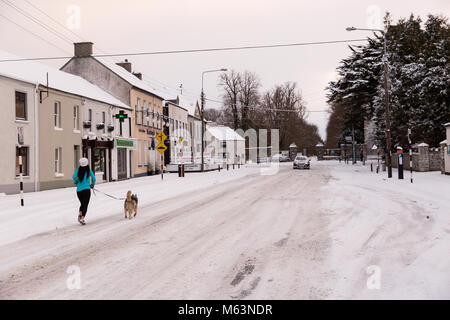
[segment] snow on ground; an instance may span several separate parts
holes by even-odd
[[[0,245],[16,241],[32,235],[73,225],[77,218],[79,203],[76,194],[76,188],[72,187],[25,194],[25,207],[20,207],[19,195],[9,195],[0,197]],[[241,178],[247,175],[258,173],[259,168],[242,169],[214,171],[201,174],[196,173],[186,174],[184,179],[178,178],[177,174],[165,174],[163,182],[160,175],[136,178],[129,180],[103,184],[97,184],[96,189],[119,198],[124,198],[128,189],[139,196],[139,205],[143,206],[162,201],[171,197],[179,195],[181,197],[186,193],[210,186]],[[97,192],[96,196],[92,194],[86,218],[87,223],[94,222],[105,217],[123,214],[123,201],[115,200]]]
[[[137,219],[130,221],[123,220],[123,203],[98,193],[92,199],[87,216],[87,226],[80,227],[76,222],[78,203],[74,188],[61,189],[25,194],[25,208],[19,207],[19,195],[0,196],[0,298],[85,299],[390,299],[402,298],[450,299],[450,178],[437,172],[414,173],[414,184],[409,182],[409,172],[405,172],[405,180],[398,180],[396,170],[392,179],[388,179],[386,171],[377,174],[370,171],[370,165],[346,164],[335,161],[312,161],[311,170],[291,170],[292,163],[282,164],[279,171],[261,170],[256,164],[229,171],[187,174],[185,178],[178,178],[176,174],[166,174],[163,182],[158,175],[99,185],[97,189],[122,198],[129,189],[138,194],[140,207]],[[83,271],[83,290],[70,292],[66,286],[68,265],[79,265]],[[380,270],[380,289],[369,289],[367,279],[377,280],[373,270]]]
[[[404,180],[399,180],[397,170],[393,170],[393,178],[388,179],[386,172],[375,173],[370,171],[370,162],[365,166],[340,163],[336,161],[315,162],[315,165],[329,168],[332,179],[323,191],[327,193],[327,200],[321,205],[329,212],[330,222],[328,227],[333,243],[329,262],[341,276],[337,280],[332,298],[403,299],[401,298],[428,299],[450,298],[450,177],[443,175],[439,172],[413,173],[413,185],[409,179],[409,172],[404,172]],[[374,273],[368,266],[377,266],[381,272],[381,288],[369,290],[366,285],[368,278]]]

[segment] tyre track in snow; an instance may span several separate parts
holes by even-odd
[[[228,182],[203,190],[186,193],[185,197],[165,207],[166,213],[161,213],[157,203],[140,208],[139,217],[127,224],[116,216],[102,219],[95,224],[76,228],[67,228],[34,236],[0,249],[0,256],[3,260],[8,251],[14,252],[8,264],[9,268],[0,279],[0,298],[124,298],[247,298],[260,285],[270,292],[270,285],[281,291],[286,285],[287,277],[273,280],[273,268],[281,267],[283,258],[291,259],[294,264],[300,261],[306,274],[311,268],[305,268],[310,259],[306,257],[294,257],[298,250],[298,243],[304,240],[306,230],[297,225],[308,220],[298,212],[282,215],[282,220],[273,212],[257,205],[266,203],[265,198],[275,190],[287,195],[279,197],[280,204],[287,201],[293,203],[293,209],[311,198],[309,209],[313,207],[318,184],[313,175],[305,172],[293,174],[291,168],[283,168],[276,176],[249,176],[237,181]],[[67,267],[74,264],[80,266],[82,274],[82,290],[70,292],[64,284],[68,276],[65,272]],[[235,284],[231,284],[242,266],[249,261],[253,262],[253,271]],[[303,195],[290,188],[307,188],[308,183],[315,185],[313,192]],[[34,249],[39,252],[27,258]],[[324,247],[311,248],[322,252]],[[291,267],[286,269],[295,272]],[[302,176],[303,180],[295,180]],[[39,254],[40,249],[46,250]],[[296,285],[294,280],[291,287]]]

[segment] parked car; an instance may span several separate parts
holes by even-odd
[[[296,157],[293,164],[293,169],[310,169],[310,159],[304,156],[296,156]]]
[[[289,161],[289,157],[287,155],[281,154],[276,154],[271,158],[273,162],[285,162]]]

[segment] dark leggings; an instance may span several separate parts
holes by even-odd
[[[77,196],[81,204],[79,210],[80,211],[82,212],[82,216],[85,217],[90,199],[91,194],[90,189],[85,189],[87,190],[84,190],[77,192]]]

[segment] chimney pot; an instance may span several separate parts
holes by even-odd
[[[138,78],[138,79],[142,80],[142,73],[134,73],[132,74]]]
[[[93,43],[91,42],[80,42],[78,43],[74,43],[74,53],[75,57],[88,57],[92,55],[93,53]]]

